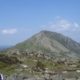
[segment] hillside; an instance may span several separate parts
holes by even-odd
[[[71,76],[72,75],[73,75],[77,74],[76,69],[80,70],[80,44],[70,38],[67,37],[59,33],[47,31],[42,31],[38,33],[32,36],[32,37],[25,41],[20,43],[15,46],[4,51],[0,52],[0,72],[6,75],[7,75],[7,79],[5,80],[13,80],[11,79],[17,80],[21,80],[19,79],[23,80],[25,78],[27,80],[26,78],[33,78],[33,77],[35,78],[34,80],[46,80],[44,79],[42,77],[43,75],[45,79],[46,77],[45,75],[54,76],[55,74],[57,75],[63,72],[68,71],[67,74],[69,74],[69,71]],[[36,76],[38,77],[36,78],[41,78],[43,79],[36,79],[35,77]],[[75,70],[74,74],[72,74],[73,73],[74,69]],[[65,73],[61,74],[64,76]],[[51,79],[53,80],[53,79],[55,80],[55,78]],[[71,74],[71,71],[70,73],[71,70],[72,72]],[[48,79],[47,80],[51,80],[49,79]]]
[[[21,61],[17,58],[19,57],[14,56],[10,56],[2,52],[0,52],[0,72],[3,73],[7,74],[8,75],[12,73],[13,73],[16,68],[17,65],[21,63]]]
[[[22,51],[38,51],[36,52],[41,51],[43,53],[55,56],[68,56],[73,57],[80,56],[80,44],[77,42],[73,40],[72,39],[65,36],[59,33],[47,31],[42,31],[38,33],[33,36],[27,40],[21,43],[17,44],[14,48],[19,50]]]

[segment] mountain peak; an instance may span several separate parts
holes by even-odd
[[[43,30],[41,31],[39,32],[41,33],[45,33],[50,32],[52,31]]]
[[[26,50],[27,49],[31,51],[35,50],[38,51],[42,51],[44,53],[45,51],[47,55],[48,54],[50,53],[54,55],[60,55],[62,54],[58,54],[62,52],[65,53],[69,53],[64,55],[70,55],[68,56],[73,55],[71,56],[76,55],[80,55],[79,52],[80,54],[80,44],[70,38],[67,37],[59,33],[55,32],[53,32],[44,30],[42,31],[41,31],[33,36],[27,40],[21,43],[16,45],[15,48],[19,49],[20,50]]]
[[[45,34],[48,33],[56,33],[58,32],[54,32],[46,30],[43,30],[38,33],[41,33]]]

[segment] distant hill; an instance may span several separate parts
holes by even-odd
[[[0,46],[0,51],[2,51],[10,47],[11,46]]]
[[[14,48],[19,50],[23,50],[36,51],[34,50],[39,51],[41,51],[46,54],[50,54],[52,57],[52,55],[55,56],[70,56],[71,57],[80,56],[80,44],[77,42],[68,37],[65,36],[59,33],[48,31],[42,31],[38,33],[33,36],[27,40],[21,43],[17,44]]]

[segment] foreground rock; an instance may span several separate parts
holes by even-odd
[[[41,76],[40,77],[36,75],[34,76],[33,76],[26,74],[21,73],[19,74],[14,74],[8,77],[5,77],[7,78],[3,80],[80,80],[80,73],[73,72],[71,73],[59,73],[52,75],[45,74]]]

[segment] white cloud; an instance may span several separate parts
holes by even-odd
[[[11,29],[5,29],[1,30],[2,34],[6,34],[11,35],[16,33],[17,31],[17,29],[13,28]]]
[[[79,26],[79,24],[75,22],[74,25],[77,29]]]
[[[59,26],[59,27],[63,29],[61,30],[65,30],[68,29],[71,25],[68,21],[64,20],[62,20],[58,21],[55,25],[55,26]]]
[[[46,25],[41,26],[42,31],[43,30],[47,30],[57,32],[65,35],[72,38],[77,41],[80,40],[79,36],[80,32],[80,24],[79,23],[67,20],[58,16],[58,17],[55,18],[54,21],[50,22]]]
[[[44,24],[43,29],[54,31],[61,32],[65,32],[68,31],[66,32],[70,31],[72,32],[73,31],[80,31],[80,28],[78,23],[76,22],[72,22],[67,20],[60,17],[57,18],[52,22],[47,25],[45,25]]]

